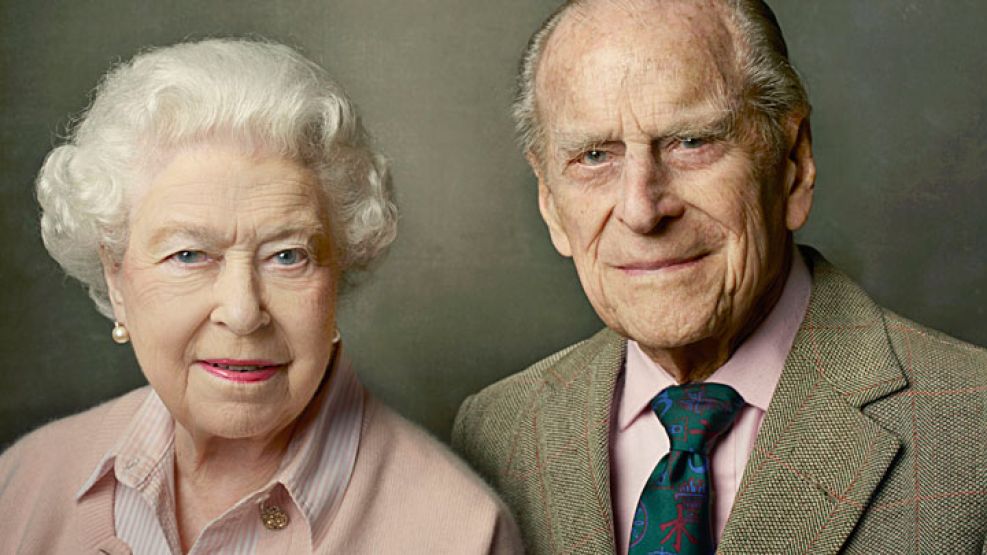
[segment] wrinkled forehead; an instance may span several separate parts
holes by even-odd
[[[563,17],[545,47],[536,78],[536,97],[539,111],[558,116],[568,108],[616,104],[622,96],[648,93],[650,102],[674,104],[716,100],[723,101],[740,94],[742,88],[737,53],[737,37],[725,5],[715,0],[593,0],[573,6]]]
[[[163,179],[172,179],[183,176],[193,183],[199,177],[204,184],[211,181],[234,179],[238,171],[244,171],[242,164],[228,164],[229,160],[252,161],[258,163],[251,170],[251,174],[277,179],[279,171],[287,176],[288,168],[316,184],[318,179],[313,168],[298,156],[286,154],[285,150],[246,133],[235,135],[227,131],[221,130],[172,142],[158,141],[151,137],[138,143],[136,159],[132,162],[135,169],[134,179],[127,191],[128,198],[131,208],[144,196],[151,187]],[[270,162],[279,162],[282,167]],[[250,185],[248,180],[243,185]]]

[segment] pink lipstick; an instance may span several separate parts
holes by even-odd
[[[274,376],[285,365],[276,362],[265,360],[219,359],[198,360],[200,366],[209,373],[226,380],[241,383],[250,383],[264,381]]]

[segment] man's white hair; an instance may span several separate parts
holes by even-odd
[[[787,46],[774,13],[763,0],[720,0],[727,8],[731,20],[744,44],[738,45],[740,71],[744,81],[742,94],[745,102],[762,121],[755,129],[763,132],[764,138],[769,144],[778,145],[785,117],[802,110],[807,117],[811,109],[804,84],[789,60]],[[547,18],[531,38],[522,56],[518,72],[513,114],[519,143],[523,151],[541,157],[544,144],[544,132],[538,118],[536,91],[536,80],[539,64],[546,46],[557,27],[571,9],[595,2],[604,6],[607,0],[568,0]]]
[[[93,102],[71,130],[67,143],[50,151],[37,179],[37,196],[42,209],[41,229],[45,247],[63,269],[86,285],[101,314],[113,318],[99,252],[102,247],[113,260],[121,260],[128,241],[128,191],[145,178],[147,167],[174,149],[212,139],[226,140],[275,153],[303,164],[315,173],[331,211],[331,223],[343,271],[364,268],[396,238],[397,209],[393,202],[385,159],[374,151],[352,104],[325,71],[286,45],[242,39],[211,39],[149,50],[110,70],[96,89]]]

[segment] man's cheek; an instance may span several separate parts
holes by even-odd
[[[590,211],[574,199],[567,199],[566,204],[562,207],[563,217],[563,229],[571,245],[575,251],[573,256],[580,256],[589,249],[595,234],[591,231],[597,227]]]

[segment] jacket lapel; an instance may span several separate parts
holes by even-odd
[[[605,554],[614,552],[615,547],[610,486],[609,443],[611,408],[617,378],[623,366],[625,341],[613,332],[604,330],[587,341],[586,348],[576,349],[551,370],[545,393],[535,415],[536,437],[541,465],[539,477],[545,483],[542,492],[546,499],[550,551],[554,553],[582,553]]]
[[[813,251],[802,251],[813,268],[813,289],[809,306],[756,441],[720,544],[719,553],[836,553],[846,541],[898,451],[901,442],[866,416],[861,409],[867,404],[904,388],[907,384],[900,365],[890,345],[881,310],[857,286]]]

